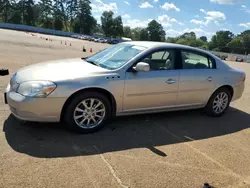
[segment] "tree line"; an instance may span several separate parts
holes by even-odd
[[[126,37],[134,39],[132,40],[149,41],[164,41],[174,43],[187,45],[200,48],[207,50],[220,51],[222,52],[247,54],[250,53],[250,30],[245,31],[238,35],[234,35],[231,31],[219,31],[213,36],[209,42],[205,36],[199,37],[198,38],[194,32],[185,33],[177,37],[168,37],[166,40],[166,34],[162,25],[155,20],[150,21],[147,26],[148,27],[142,28],[138,27],[133,29],[127,26],[123,26],[122,16],[114,17],[114,13],[111,11],[104,11],[101,17],[101,22],[99,25],[92,14],[92,9],[90,5],[91,4],[90,0],[58,0],[54,1],[48,0],[41,0],[37,3],[32,0],[0,0],[0,22],[18,24],[22,24],[44,28],[67,31],[84,34],[100,34],[109,37]]]
[[[34,0],[0,0],[0,20],[1,22],[17,24],[23,24],[31,26],[37,26],[42,28],[53,29],[85,34],[91,34],[95,33],[102,34],[109,37],[121,37],[123,36],[132,38],[135,40],[148,40],[165,41],[165,33],[162,26],[157,22],[155,20],[149,23],[148,29],[137,28],[132,30],[130,27],[123,27],[122,17],[120,16],[114,17],[114,13],[111,11],[106,11],[102,13],[101,20],[101,24],[98,24],[96,20],[91,13],[92,9],[90,5],[90,0],[58,0],[54,1],[48,0],[41,0],[37,3],[34,3]]]
[[[187,45],[194,47],[196,47],[207,50],[222,52],[230,53],[245,54],[250,54],[250,30],[247,30],[237,35],[235,35],[230,31],[220,31],[216,32],[216,34],[212,36],[211,41],[207,42],[207,37],[204,36],[197,38],[194,32],[186,33],[180,36],[173,38],[169,37],[166,41],[168,42],[180,44]]]
[[[32,26],[36,26],[49,29],[53,29],[66,31],[70,31],[80,33],[91,34],[97,23],[91,13],[91,8],[89,0],[58,0],[54,1],[50,0],[41,0],[37,3],[34,3],[34,0],[0,0],[0,20],[1,22],[17,24],[23,24]]]

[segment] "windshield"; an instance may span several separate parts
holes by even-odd
[[[87,62],[91,62],[94,64],[104,68],[109,69],[111,70],[116,69],[122,66],[137,55],[146,49],[146,47],[139,46],[128,44],[123,44],[125,43],[121,44],[118,44],[108,48],[92,56],[85,59]]]

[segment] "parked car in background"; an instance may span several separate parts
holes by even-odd
[[[221,55],[220,58],[221,60],[225,60],[229,57],[226,55]]]
[[[101,39],[101,37],[98,41],[98,42],[103,43],[105,43],[106,40],[105,39]]]
[[[241,56],[237,56],[236,58],[236,62],[243,62],[244,60],[245,59]]]
[[[227,110],[231,101],[235,101],[241,97],[244,90],[245,80],[246,76],[244,72],[232,68],[224,62],[209,52],[187,46],[157,42],[126,42],[111,46],[87,58],[82,58],[59,60],[36,64],[25,67],[17,71],[11,78],[5,94],[5,100],[8,104],[13,115],[22,120],[28,121],[51,122],[61,122],[69,128],[82,133],[87,133],[96,131],[104,126],[107,120],[113,116],[129,115],[169,111],[195,109],[204,109],[207,114],[214,117],[222,116]]]
[[[98,42],[99,40],[99,38],[98,37],[94,37],[94,42]]]
[[[119,40],[115,39],[111,39],[107,42],[110,44],[118,44],[119,42]]]

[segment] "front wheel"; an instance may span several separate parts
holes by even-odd
[[[89,133],[94,132],[98,130],[104,126],[106,121],[110,115],[110,111],[111,109],[110,104],[108,100],[104,95],[94,92],[88,92],[86,93],[81,93],[74,97],[71,101],[67,108],[64,118],[66,124],[70,129],[80,133]]]
[[[222,89],[218,89],[210,98],[205,108],[206,113],[211,116],[216,117],[222,116],[228,108],[230,104],[231,100],[231,94],[227,88],[220,88]]]

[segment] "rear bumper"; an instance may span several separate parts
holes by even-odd
[[[235,101],[242,97],[245,87],[245,83],[244,82],[240,84],[233,87],[234,93],[232,100],[233,101]]]
[[[58,122],[60,121],[60,117],[63,105],[66,100],[65,98],[36,98],[26,97],[19,94],[15,92],[6,92],[6,97],[10,110],[13,115],[19,119],[27,121],[44,122]]]

